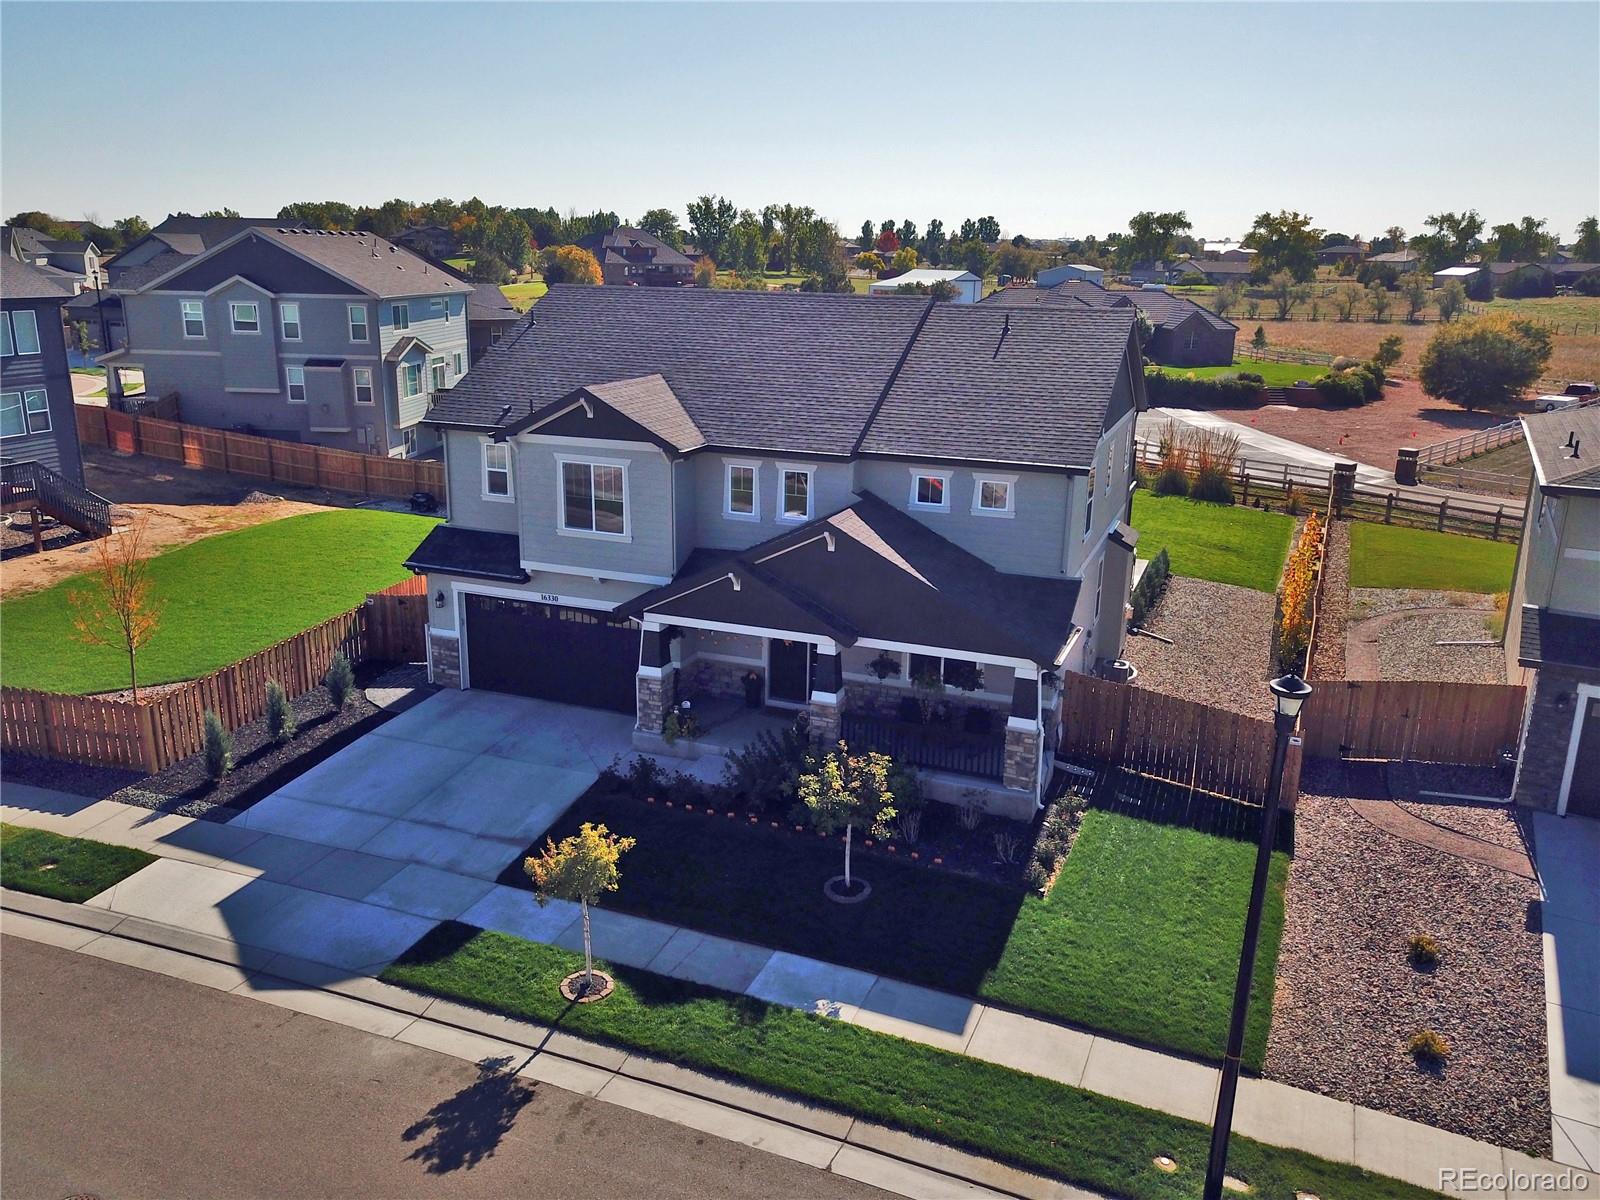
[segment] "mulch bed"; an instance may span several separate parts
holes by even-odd
[[[1544,983],[1536,882],[1388,834],[1357,813],[1345,797],[1387,800],[1389,790],[1383,765],[1314,762],[1307,766],[1296,814],[1297,853],[1290,877],[1272,1030],[1264,1070],[1270,1078],[1531,1154],[1547,1156],[1550,1150],[1550,1110],[1545,1042]],[[1430,806],[1429,818],[1473,826],[1478,837],[1498,822],[1497,838],[1510,838],[1516,817],[1505,809],[1442,803]],[[1418,1066],[1405,1047],[1410,1035],[1426,1027],[1440,1032],[1450,1044],[1449,1060],[1435,1070]],[[1425,932],[1438,940],[1442,958],[1433,970],[1418,970],[1407,961],[1407,937]]]
[[[35,553],[33,531],[26,516],[0,524],[0,562]],[[47,552],[89,540],[87,536],[72,528],[54,521],[47,521],[41,531],[42,549]]]
[[[1246,588],[1173,575],[1153,615],[1146,620],[1144,629],[1173,640],[1170,646],[1149,637],[1129,637],[1123,654],[1139,669],[1135,685],[1258,718],[1271,718],[1275,705],[1265,683],[1271,674],[1271,646],[1275,601],[1272,595]]]
[[[299,728],[295,739],[280,747],[269,740],[265,717],[233,731],[233,769],[217,784],[207,774],[203,753],[186,758],[111,794],[108,798],[142,808],[217,821],[229,820],[320,762],[431,694],[432,688],[418,686],[409,700],[385,709],[368,701],[363,688],[392,686],[396,680],[415,681],[415,668],[361,668],[357,669],[357,687],[341,710],[334,709],[325,689],[318,687],[290,702]]]
[[[1310,678],[1314,680],[1339,680],[1345,678],[1347,623],[1349,611],[1349,581],[1350,551],[1348,522],[1335,520],[1329,526],[1316,633]]]

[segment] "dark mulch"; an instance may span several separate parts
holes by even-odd
[[[0,562],[35,553],[33,531],[26,517],[22,517],[13,522],[0,523]],[[47,521],[41,531],[42,548],[45,552],[58,549],[88,540],[87,535],[54,521]]]
[[[772,827],[765,817],[753,825],[748,815],[709,811],[697,802],[693,812],[644,802],[602,779],[580,797],[548,833],[556,841],[576,833],[582,822],[605,824],[613,833],[638,839],[621,862],[623,886],[604,900],[607,907],[972,996],[1000,957],[1025,893],[1020,882],[1006,886],[864,850],[858,838],[851,875],[870,881],[873,891],[867,902],[842,906],[824,898],[824,883],[843,872],[843,838]],[[511,886],[531,887],[518,858],[498,881]],[[543,848],[543,838],[529,852]]]
[[[95,799],[104,799],[144,778],[140,771],[121,768],[93,766],[45,758],[7,750],[0,762],[0,777],[6,783],[19,783]]]
[[[341,710],[335,711],[325,689],[319,687],[290,702],[299,728],[294,740],[280,746],[270,742],[264,718],[233,731],[233,770],[217,784],[207,774],[203,753],[191,756],[112,794],[109,798],[142,808],[225,822],[430,694],[432,689],[419,686],[409,699],[384,710],[367,700],[362,690],[368,686],[407,685],[415,674],[408,668],[393,669],[362,667],[357,670],[358,686]]]
[[[1551,1124],[1545,1039],[1544,988],[1538,888],[1534,881],[1391,834],[1357,813],[1350,798],[1380,799],[1387,793],[1381,767],[1319,762],[1308,764],[1297,814],[1297,855],[1290,875],[1273,1023],[1264,1071],[1267,1077],[1531,1154],[1549,1155]],[[1468,804],[1454,808],[1438,802],[1428,814],[1442,825],[1470,826],[1474,836],[1497,841],[1515,838],[1513,812]],[[1405,1047],[1411,1035],[1429,1027],[1449,1041],[1450,1055],[1441,1067],[1418,1066]],[[1440,962],[1421,971],[1407,961],[1407,938],[1427,933],[1440,943]]]

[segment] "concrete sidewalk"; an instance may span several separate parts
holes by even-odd
[[[1600,821],[1538,813],[1534,815],[1534,846],[1543,896],[1542,915],[1554,1160],[1600,1172]]]
[[[372,977],[439,920],[450,919],[569,949],[582,948],[577,906],[556,902],[539,908],[527,891],[407,861],[102,802],[74,808],[73,801],[29,795],[30,809],[6,809],[4,819],[143,848],[164,858],[88,902],[109,917],[174,928],[206,944],[231,945],[258,963],[276,955],[316,963],[329,983]],[[1218,1072],[1201,1063],[873,974],[602,909],[591,914],[595,952],[607,960],[821,1014],[1203,1123],[1212,1116]],[[1242,1135],[1353,1164],[1426,1187],[1439,1188],[1441,1168],[1464,1168],[1496,1176],[1510,1163],[1532,1170],[1538,1162],[1481,1142],[1267,1080],[1241,1080],[1234,1128]]]

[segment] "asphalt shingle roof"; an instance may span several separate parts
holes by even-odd
[[[477,283],[468,298],[467,311],[469,320],[517,320],[523,315],[512,305],[498,286],[492,283]]]
[[[1069,280],[1049,289],[1029,288],[1009,288],[995,293],[983,303],[1015,308],[1032,305],[1047,306],[1082,304],[1090,307],[1107,308],[1134,306],[1144,313],[1155,327],[1174,328],[1196,313],[1210,326],[1219,330],[1237,330],[1235,325],[1186,297],[1155,289],[1136,291],[1110,291],[1086,280]]]
[[[636,228],[623,226],[604,234],[594,234],[578,240],[575,244],[593,253],[602,263],[649,262],[658,265],[692,267],[692,260],[655,236]],[[632,243],[655,250],[650,260],[629,259],[626,252]]]
[[[434,267],[412,251],[371,233],[339,232],[274,227],[255,230],[258,235],[301,254],[345,279],[380,297],[417,295],[470,294],[475,288],[451,273]]]
[[[1541,487],[1575,488],[1600,490],[1600,402],[1580,407],[1522,417],[1522,421],[1527,443]],[[1575,453],[1568,442],[1576,442]]]
[[[1093,462],[1109,401],[1126,358],[1135,316],[1130,306],[1060,311],[1055,305],[1019,310],[941,304],[935,307],[860,444],[863,452],[1081,468]]]
[[[705,437],[664,378],[659,373],[637,379],[619,381],[589,386],[586,390],[605,403],[661,438],[676,450],[684,453],[706,445]]]
[[[995,307],[940,304],[918,297],[669,289],[630,289],[556,285],[520,326],[435,404],[429,419],[436,424],[484,428],[507,427],[584,387],[600,395],[600,386],[660,375],[661,391],[681,404],[687,426],[673,435],[683,441],[690,425],[708,445],[757,451],[848,456],[860,452],[1080,468],[1090,463],[1132,333],[1133,308],[1007,311]]]
[[[0,296],[7,300],[57,299],[65,301],[72,295],[71,289],[40,269],[6,255],[0,255]]]

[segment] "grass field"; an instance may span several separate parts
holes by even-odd
[[[1289,387],[1301,380],[1315,380],[1327,373],[1328,367],[1288,363],[1244,361],[1229,366],[1195,367],[1160,367],[1167,374],[1180,377],[1200,379],[1237,375],[1243,371],[1261,375],[1266,387]]]
[[[163,604],[160,628],[139,655],[140,685],[196,678],[262,649],[356,605],[369,593],[407,577],[402,563],[435,522],[433,518],[375,510],[351,509],[304,514],[204,539],[160,555],[149,561],[154,597]],[[69,594],[99,586],[83,575],[0,604],[0,671],[7,686],[82,694],[118,690],[128,685],[127,658],[118,650],[85,644],[75,638]]]
[[[155,856],[140,850],[8,824],[0,824],[0,886],[79,904],[155,861]]]
[[[1255,854],[1255,844],[1096,809],[1089,812],[1048,898],[1027,897],[999,963],[982,990],[985,997],[1206,1059],[1222,1058]],[[1270,1026],[1275,967],[1284,918],[1283,893],[1290,861],[1281,852],[1274,857],[1257,963],[1243,1061],[1252,1070],[1261,1067]]]
[[[1492,594],[1510,590],[1516,555],[1515,544],[1459,535],[1358,521],[1351,522],[1350,583],[1352,587],[1459,591]]]
[[[629,968],[609,967],[617,989],[602,1002],[575,1006],[558,995],[557,982],[582,965],[581,955],[446,921],[382,973],[385,981],[533,1021],[801,1098],[1133,1200],[1177,1200],[1200,1193],[1208,1139],[1207,1127],[1035,1076],[818,1016]],[[1347,1166],[1235,1137],[1230,1145],[1229,1172],[1249,1183],[1257,1196],[1288,1200],[1298,1193],[1352,1200],[1405,1200],[1430,1194]],[[1151,1161],[1159,1154],[1173,1157],[1179,1170],[1169,1175]]]
[[[1274,593],[1294,530],[1294,519],[1288,515],[1269,513],[1249,508],[1192,501],[1184,497],[1156,496],[1141,488],[1135,495],[1131,522],[1139,532],[1138,554],[1152,559],[1162,548],[1168,549],[1172,573]]]
[[[530,282],[501,285],[501,290],[511,304],[520,311],[526,311],[548,292],[548,286],[541,278]]]

